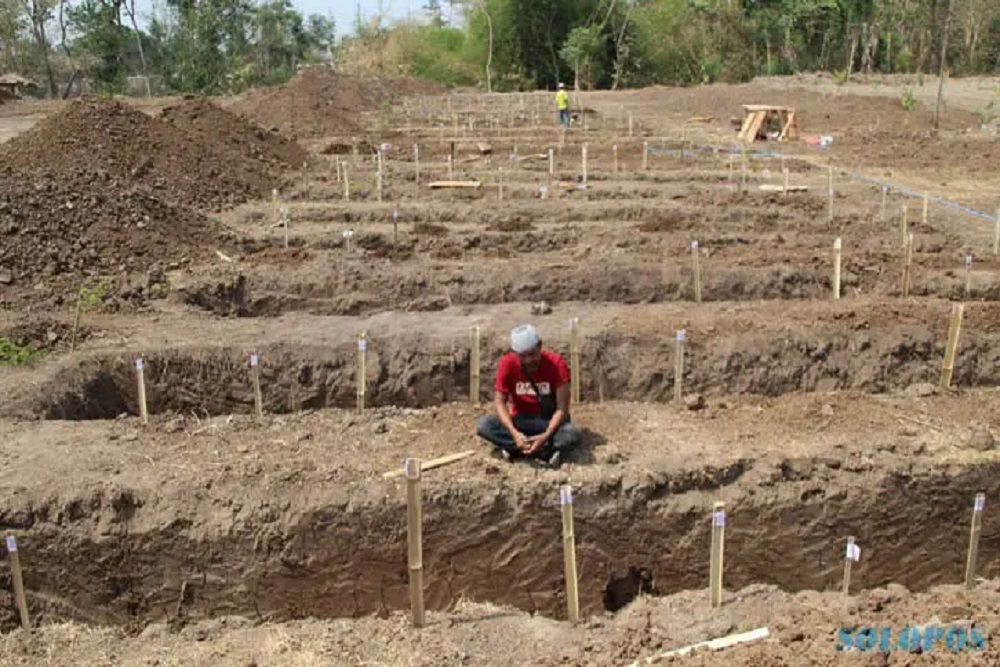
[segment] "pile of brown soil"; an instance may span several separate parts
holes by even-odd
[[[95,174],[104,178],[108,189],[142,186],[155,195],[184,205],[215,210],[256,198],[265,198],[273,187],[278,185],[274,165],[253,155],[240,155],[225,138],[243,132],[246,123],[220,110],[211,115],[221,126],[211,133],[189,131],[184,119],[199,115],[181,111],[176,114],[177,123],[150,117],[122,103],[111,101],[89,99],[75,102],[66,109],[45,119],[29,131],[15,138],[0,148],[0,164],[21,173],[51,174],[71,181],[81,174]]]
[[[364,129],[363,114],[379,111],[383,104],[391,103],[403,96],[438,92],[442,90],[437,84],[411,79],[369,79],[338,74],[327,68],[318,67],[302,71],[285,84],[270,88],[254,89],[230,108],[234,111],[248,116],[261,125],[295,136],[315,138],[325,136],[362,133]]]
[[[277,169],[284,167],[298,168],[308,161],[308,153],[297,144],[274,131],[268,131],[240,116],[229,112],[204,99],[192,99],[164,110],[161,118],[186,133],[195,137],[236,161],[252,158]]]
[[[144,192],[116,187],[114,177],[104,171],[69,178],[65,176],[4,174],[0,184],[0,301],[11,303],[26,301],[44,301],[51,297],[64,296],[88,276],[144,273],[155,265],[178,263],[204,257],[217,236],[204,216],[187,208],[169,204]]]

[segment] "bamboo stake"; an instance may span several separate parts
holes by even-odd
[[[633,137],[633,115],[630,110],[628,113],[628,135],[630,138]]]
[[[146,391],[144,376],[144,360],[140,357],[136,359],[135,364],[137,375],[138,401],[139,405],[140,419],[142,425],[148,425],[148,413]]]
[[[503,168],[498,166],[498,201],[501,202],[503,201]]]
[[[614,171],[616,175],[619,173],[619,159],[618,144],[614,144],[613,147]]]
[[[473,405],[479,405],[481,394],[481,362],[480,358],[481,338],[480,326],[472,326],[471,331],[470,377],[470,398]]]
[[[945,357],[943,365],[940,384],[942,389],[950,389],[953,375],[956,354],[964,311],[964,304],[954,303],[952,310],[952,316],[947,340]]]
[[[478,450],[467,450],[462,452],[447,455],[426,461],[421,461],[421,471],[427,471],[448,465],[472,457]],[[405,470],[398,468],[382,474],[383,479],[390,479],[398,477],[405,476]]]
[[[376,175],[377,187],[377,200],[379,203],[383,203],[383,174],[381,170],[379,170]]]
[[[702,303],[702,283],[701,278],[700,255],[699,242],[695,239],[691,244],[695,302]]]
[[[447,166],[448,170],[449,180],[454,180],[454,161],[451,155],[447,155]]]
[[[343,163],[343,175],[344,197],[345,202],[350,202],[350,185],[347,162]]]
[[[422,558],[422,526],[421,463],[419,459],[410,458],[405,461],[405,471],[407,486],[407,521],[409,584],[413,627],[421,628],[425,625],[424,586],[424,576]]]
[[[554,153],[554,149],[549,147],[548,151],[549,169],[550,181],[554,174],[555,168]]]
[[[977,493],[975,497],[972,518],[965,576],[965,588],[968,590],[973,590],[974,584],[977,556],[982,525],[982,515],[985,505],[985,493]]]
[[[881,217],[882,222],[886,221],[887,209],[888,186],[883,186],[882,189]]]
[[[996,214],[994,232],[994,240],[993,249],[994,255],[1000,254],[1000,209],[997,209]]]
[[[254,397],[255,413],[258,420],[263,420],[263,415],[262,395],[260,378],[259,357],[257,353],[253,353],[250,358],[250,362]]]
[[[272,207],[271,205],[272,213],[272,224],[278,224],[278,189],[272,189]]]
[[[421,180],[420,163],[419,144],[414,144],[413,151],[414,149],[415,173],[415,182],[418,186]]]
[[[358,348],[357,361],[357,408],[359,412],[363,412],[365,407],[367,380],[367,332],[362,331],[358,339],[357,350]]]
[[[575,540],[573,520],[572,495],[572,487],[564,484],[560,489],[560,499],[562,515],[563,544],[565,577],[567,592],[567,610],[569,622],[576,623],[580,620],[579,605],[578,576],[575,549]]]
[[[908,242],[909,233],[908,226],[908,208],[905,204],[901,210],[901,218],[900,225],[902,244],[905,249]]]
[[[643,144],[642,167],[644,173],[648,173],[648,162],[649,146],[648,141],[644,141]]]
[[[973,261],[973,256],[971,253],[966,255],[965,262],[965,282],[964,291],[965,299],[969,301],[971,294],[971,269]]]
[[[725,502],[716,502],[713,507],[712,522],[710,572],[710,602],[713,609],[721,606],[722,598],[722,589],[724,562],[724,539],[726,519]]]
[[[923,225],[927,225],[928,219],[929,193],[925,190],[923,197],[922,216],[921,220]]]
[[[845,596],[849,594],[852,569],[852,564],[860,559],[860,549],[855,542],[855,538],[852,536],[847,538],[847,543],[844,564],[844,571],[842,588],[842,592]]]
[[[21,622],[21,625],[24,630],[30,630],[31,626],[23,581],[22,569],[20,561],[19,552],[16,537],[9,534],[6,538],[6,546],[8,553],[10,564],[12,584]]]
[[[588,148],[585,143],[582,147],[582,183],[586,185],[588,181]]]
[[[682,399],[683,391],[684,359],[684,350],[686,338],[686,330],[678,330],[676,336],[675,359],[675,364],[674,373],[675,377],[674,388],[674,400],[678,402]]]
[[[839,300],[841,296],[841,272],[842,250],[842,239],[839,237],[834,240],[833,246],[834,256],[833,294],[833,300]]]
[[[790,174],[788,169],[784,167],[783,172],[783,194],[787,197],[789,186]]]
[[[284,249],[288,249],[289,245],[289,213],[287,207],[281,207],[281,219],[283,230],[283,243]]]
[[[908,234],[904,255],[904,264],[902,294],[904,298],[908,298],[911,290],[912,276],[912,264],[914,245],[914,234]]]
[[[569,319],[570,341],[571,373],[571,401],[573,405],[579,404],[581,400],[580,396],[581,378],[582,371],[580,358],[579,335],[579,322],[578,318]]]

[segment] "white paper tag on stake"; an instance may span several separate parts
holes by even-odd
[[[250,364],[253,368],[254,367],[258,366],[259,362],[259,358],[257,354],[252,354],[250,358]]]
[[[713,513],[713,526],[725,527],[726,523],[726,515],[725,511],[717,511]]]
[[[854,562],[859,562],[861,553],[860,547],[856,544],[847,544],[846,552],[845,556],[847,560],[850,560]]]
[[[683,342],[686,340],[686,330],[679,330],[676,335],[677,342],[678,341]]]
[[[364,339],[362,339],[358,341],[358,350],[361,351],[366,351],[367,347],[367,341]]]
[[[971,254],[967,254],[965,260],[967,266],[971,266],[973,261],[973,255]]]
[[[889,189],[888,186],[883,186],[882,188],[883,194],[887,194]]]
[[[560,488],[560,501],[562,505],[570,505],[573,503],[572,496],[572,487],[567,485]]]
[[[694,252],[698,251],[699,247],[699,242],[696,240],[691,242],[691,250]]]
[[[985,506],[985,495],[977,495],[974,500],[974,511],[983,511]]]
[[[135,362],[135,365],[136,369],[140,371],[143,370],[144,364],[143,359],[141,358],[137,358]]]
[[[399,220],[398,219],[399,215],[398,216],[398,211],[393,211],[392,218],[394,222]]]
[[[12,535],[6,536],[6,546],[8,553],[16,553],[18,550],[16,538]]]

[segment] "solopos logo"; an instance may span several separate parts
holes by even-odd
[[[986,649],[987,639],[980,629],[974,626],[950,626],[942,627],[931,625],[922,627],[904,627],[900,630],[886,627],[868,627],[840,628],[835,639],[835,651],[891,652],[896,651],[914,652],[919,650],[926,653],[936,649],[954,652],[979,651]]]

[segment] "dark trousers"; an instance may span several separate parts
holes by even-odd
[[[559,124],[569,128],[571,124],[571,117],[570,112],[567,108],[566,110],[559,110]]]
[[[496,416],[488,415],[478,418],[477,435],[497,447],[510,452],[513,457],[525,456],[517,447],[513,437]],[[534,457],[546,459],[556,450],[564,452],[576,446],[582,439],[581,431],[568,419],[560,426],[552,437],[535,453]],[[548,426],[549,420],[536,415],[517,415],[513,417],[514,427],[528,437],[544,433]]]

